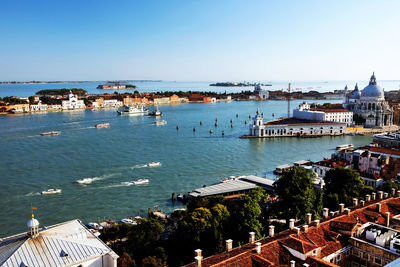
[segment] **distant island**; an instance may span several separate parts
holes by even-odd
[[[65,88],[61,89],[47,89],[36,92],[36,95],[67,95],[70,91],[74,94],[81,95],[86,95],[88,92],[86,90],[79,88],[72,88],[70,89]]]
[[[258,84],[259,83],[238,82],[240,83],[232,82],[218,82],[220,83],[215,83],[208,85],[210,86],[227,87],[241,87],[254,86]],[[273,86],[270,84],[261,84],[259,85],[266,86]]]
[[[114,83],[112,84],[105,84],[97,86],[97,89],[136,89],[137,87],[136,85],[128,84],[124,84]]]

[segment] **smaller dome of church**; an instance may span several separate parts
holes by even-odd
[[[349,99],[360,99],[360,93],[358,89],[358,85],[356,83],[355,89],[350,93],[349,94]]]

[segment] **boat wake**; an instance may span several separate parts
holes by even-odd
[[[25,195],[26,196],[37,196],[42,194],[38,192],[37,192],[31,192]]]
[[[83,185],[87,185],[92,183],[96,181],[108,179],[120,174],[121,173],[111,173],[113,174],[109,174],[100,176],[85,178],[76,180],[76,183]]]
[[[132,182],[120,182],[122,183],[110,185],[102,187],[103,188],[108,188],[123,187],[128,187],[134,185],[134,183]]]

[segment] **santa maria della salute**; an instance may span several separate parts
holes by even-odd
[[[345,88],[345,96],[344,100],[343,107],[353,112],[355,118],[355,122],[359,123],[360,122],[364,123],[366,127],[376,127],[391,126],[393,123],[393,110],[385,100],[384,92],[382,88],[377,84],[375,74],[372,74],[369,84],[360,92],[356,83],[354,91],[349,92],[347,86]]]

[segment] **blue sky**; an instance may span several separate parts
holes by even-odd
[[[115,79],[151,79],[196,81],[219,80],[367,80],[373,70],[382,79],[400,79],[400,1],[370,1],[366,0],[342,1],[262,1],[224,0],[212,1],[166,0],[158,1],[48,0],[1,0],[0,5],[0,80],[92,80]]]

